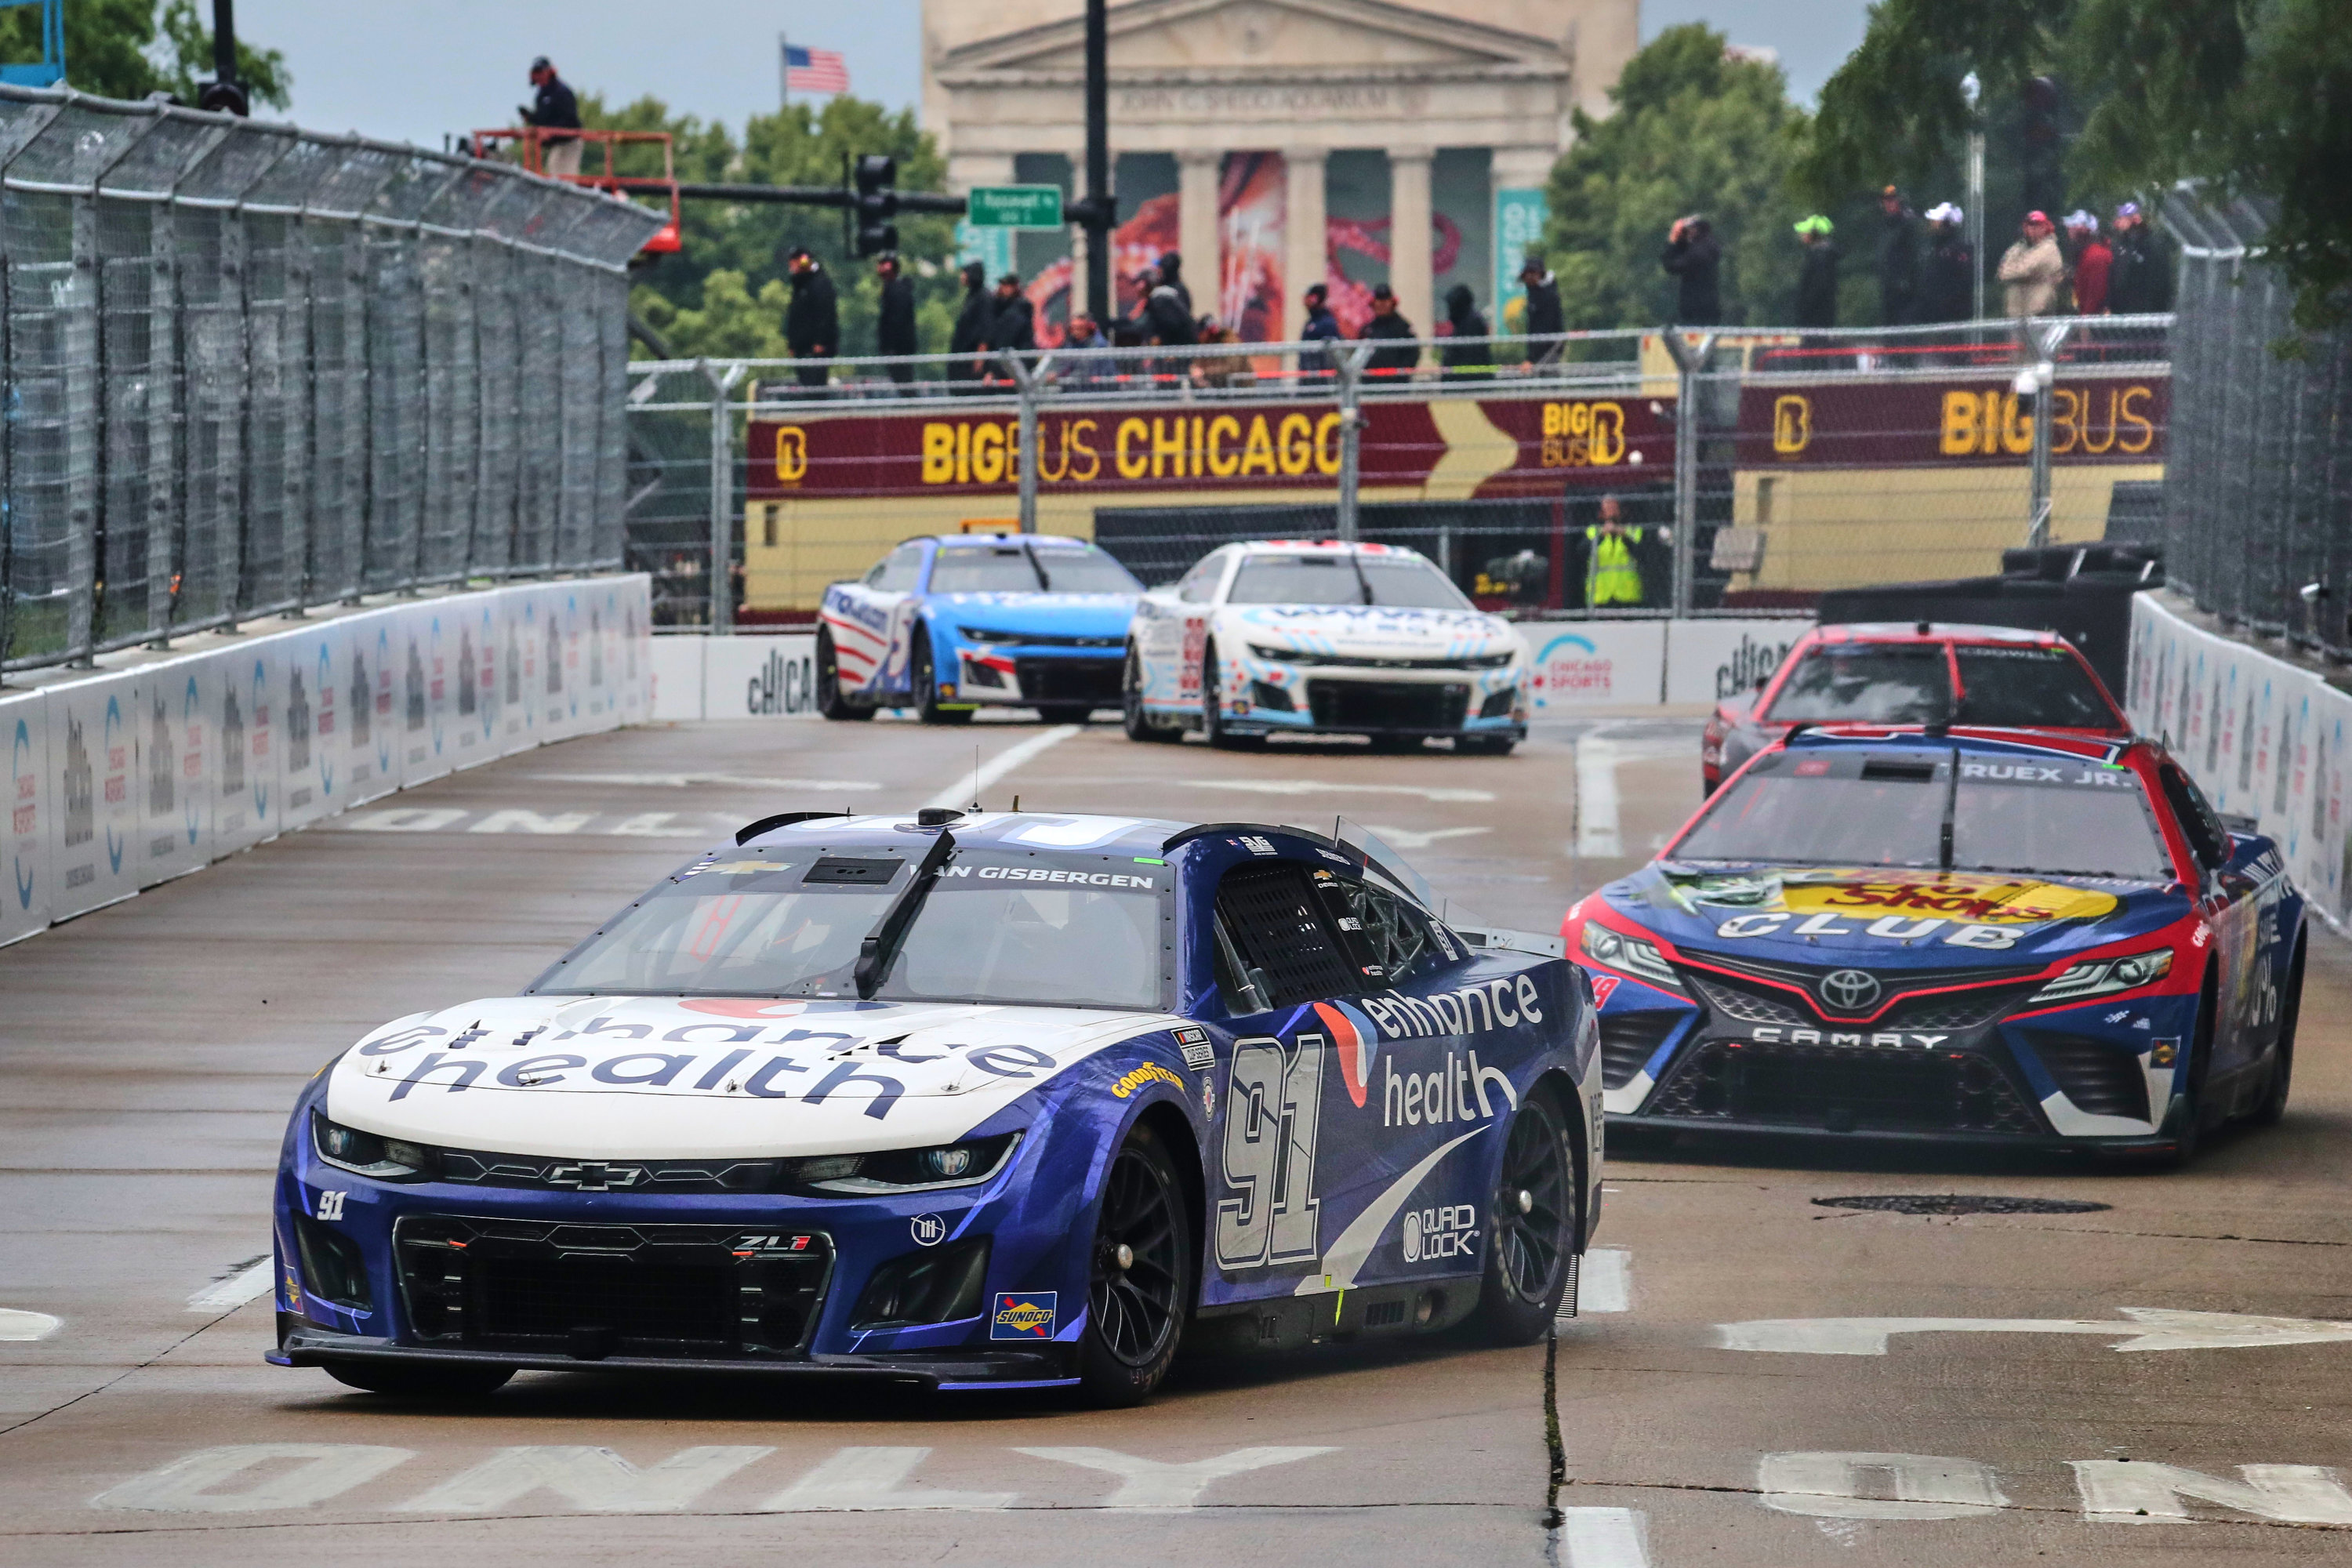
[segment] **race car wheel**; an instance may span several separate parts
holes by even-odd
[[[1182,1185],[1163,1143],[1148,1126],[1137,1126],[1114,1159],[1104,1180],[1091,1255],[1087,1324],[1080,1340],[1080,1393],[1088,1403],[1107,1406],[1132,1405],[1150,1396],[1165,1376],[1178,1346],[1192,1298],[1191,1263],[1192,1246]]]
[[[1517,745],[1516,738],[1508,736],[1472,736],[1460,738],[1455,742],[1456,751],[1463,753],[1499,756],[1508,756]]]
[[[2158,1155],[2154,1163],[2158,1169],[2177,1170],[2186,1167],[2193,1161],[2206,1127],[2207,1110],[2205,1087],[2210,1069],[2219,995],[2213,976],[2209,973],[2200,996],[2184,1089],[2177,1095],[2168,1120],[2175,1142],[2170,1151]]]
[[[1501,1344],[1527,1344],[1543,1336],[1558,1312],[1579,1235],[1580,1200],[1574,1158],[1565,1121],[1546,1095],[1536,1091],[1523,1100],[1510,1123],[1496,1187],[1490,1200],[1486,1269],[1475,1321],[1479,1337]]]
[[[1142,681],[1138,651],[1131,645],[1128,651],[1122,683],[1122,726],[1128,739],[1140,742],[1163,743],[1181,742],[1181,731],[1172,726],[1164,726],[1151,721],[1142,707]]]
[[[1202,731],[1212,746],[1226,750],[1256,749],[1264,745],[1265,736],[1234,734],[1225,729],[1216,668],[1217,652],[1213,645],[1203,650],[1202,675]]]
[[[407,1364],[375,1363],[335,1363],[324,1368],[332,1378],[351,1387],[389,1396],[425,1400],[457,1400],[484,1397],[506,1384],[514,1374],[514,1368],[441,1364]]]
[[[2253,1125],[2273,1126],[2282,1121],[2289,1095],[2305,970],[2305,951],[2299,944],[2291,963],[2289,977],[2282,1001],[2278,1037],[2273,1052],[2273,1067],[2263,1100],[2249,1119]]]
[[[973,716],[970,707],[944,708],[940,703],[936,669],[927,633],[919,628],[915,634],[911,653],[911,678],[919,718],[923,723],[946,724],[969,722]]]
[[[1038,710],[1042,719],[1047,723],[1085,725],[1090,721],[1094,709],[1091,704],[1080,703],[1042,705]]]
[[[817,705],[823,718],[834,721],[866,721],[873,718],[877,709],[849,702],[841,692],[836,649],[828,629],[821,627],[816,634],[814,657],[815,668],[814,677]]]

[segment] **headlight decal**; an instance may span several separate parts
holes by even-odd
[[[2171,968],[2173,954],[2168,947],[2112,959],[2093,960],[2074,964],[2042,987],[2028,999],[2027,1006],[2042,1005],[2089,998],[2142,987],[2166,977]]]
[[[1658,987],[1680,993],[1683,989],[1679,977],[1654,942],[1616,931],[1590,919],[1584,922],[1580,944],[1582,952],[1596,962],[1622,971]]]

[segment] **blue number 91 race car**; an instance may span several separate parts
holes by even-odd
[[[1141,584],[1107,552],[1081,540],[1050,535],[996,534],[920,537],[903,542],[860,580],[830,585],[822,601],[815,639],[815,684],[819,711],[832,720],[866,720],[883,707],[912,707],[924,722],[966,722],[979,705],[1028,706],[1054,722],[1085,722],[1095,709],[1120,703],[1123,649]]]
[[[2127,1152],[2180,1163],[2207,1131],[2232,1118],[2275,1122],[2287,1100],[2305,963],[2305,907],[2271,840],[2220,820],[2183,771],[2154,743],[2009,731],[1847,727],[1800,731],[1753,758],[1647,867],[1577,903],[1562,928],[1601,998],[1606,1110],[1622,1141],[1696,1129],[1842,1134]]]
[[[394,1020],[339,1057],[305,1089],[289,1121],[274,1200],[279,1365],[317,1367],[368,1391],[451,1396],[491,1391],[520,1369],[700,1372],[894,1382],[946,1390],[1065,1387],[1095,1403],[1134,1403],[1157,1386],[1186,1332],[1241,1348],[1419,1334],[1464,1323],[1501,1342],[1539,1338],[1560,1308],[1600,1212],[1601,1062],[1588,983],[1549,938],[1454,930],[1431,913],[1414,879],[1370,848],[1280,826],[927,810],[911,818],[793,813],[754,823],[635,900],[522,992]]]

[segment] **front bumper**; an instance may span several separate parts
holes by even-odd
[[[959,648],[955,701],[981,705],[1035,707],[1085,704],[1091,708],[1116,708],[1122,702],[1123,652],[992,644]]]
[[[1240,659],[1220,689],[1226,706],[1223,726],[1234,733],[1330,733],[1431,737],[1497,736],[1524,740],[1528,727],[1526,677],[1522,668],[1427,669],[1324,665],[1252,658]]]

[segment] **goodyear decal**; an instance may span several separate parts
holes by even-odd
[[[1154,1080],[1169,1084],[1181,1094],[1189,1088],[1182,1077],[1157,1062],[1148,1062],[1128,1072],[1113,1084],[1112,1092],[1116,1098],[1125,1099]]]

